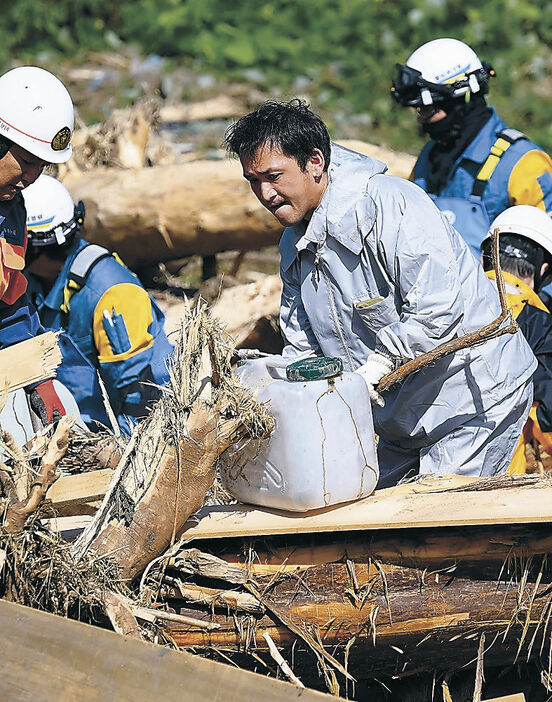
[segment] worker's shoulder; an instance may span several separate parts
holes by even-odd
[[[496,130],[493,136],[494,140],[493,145],[499,140],[505,141],[508,145],[505,154],[511,157],[516,156],[519,158],[529,153],[533,154],[537,157],[548,156],[545,150],[537,143],[530,139],[530,137],[520,130],[505,125]]]
[[[430,199],[423,189],[413,182],[404,178],[386,173],[384,174],[377,174],[370,178],[367,188],[367,194],[376,202],[391,202],[395,201],[402,204],[414,204],[422,206],[431,203]]]
[[[532,349],[536,351],[540,349],[546,348],[548,353],[552,353],[552,315],[546,311],[530,304],[526,304],[518,316],[517,321],[520,328]]]
[[[105,254],[100,254],[97,260],[88,272],[86,278],[85,285],[89,290],[93,289],[101,294],[111,287],[118,284],[125,283],[132,284],[142,288],[141,283],[135,274],[129,269],[124,264],[118,256],[105,248]]]

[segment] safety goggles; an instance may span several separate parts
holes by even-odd
[[[391,94],[394,100],[403,106],[420,108],[429,106],[435,103],[443,103],[464,96],[469,93],[486,93],[488,89],[488,79],[496,74],[488,62],[482,62],[482,68],[468,74],[449,84],[439,84],[430,82],[423,78],[421,72],[407,65],[397,64],[397,78],[392,82]]]

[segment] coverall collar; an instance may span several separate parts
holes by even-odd
[[[373,175],[386,173],[387,165],[380,161],[332,143],[331,158],[328,174],[328,184],[321,201],[307,225],[301,223],[292,228],[295,239],[295,245],[281,252],[283,270],[287,270],[302,250],[313,244],[320,246],[329,235],[357,256],[362,251],[363,243],[358,225],[357,203],[363,199],[362,217],[369,222],[368,229],[372,228],[376,213],[376,205],[370,198],[362,198],[366,193],[368,181]]]
[[[76,237],[68,252],[68,254],[62,269],[59,274],[51,289],[44,299],[44,306],[55,311],[60,311],[64,298],[64,289],[70,272],[71,266],[76,255],[81,249],[88,245],[87,241],[80,237]]]

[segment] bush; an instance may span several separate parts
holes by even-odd
[[[25,60],[47,49],[69,56],[81,50],[107,48],[109,31],[126,42],[138,44],[144,52],[170,56],[202,71],[207,70],[227,79],[240,79],[253,69],[262,87],[276,86],[285,93],[306,92],[312,96],[313,107],[325,115],[334,114],[333,133],[343,132],[416,152],[421,143],[412,115],[390,102],[389,89],[397,62],[404,62],[412,50],[425,41],[441,36],[451,36],[468,42],[480,56],[492,62],[498,73],[491,85],[491,101],[511,125],[522,129],[551,152],[552,146],[550,71],[552,60],[548,39],[552,34],[552,2],[537,3],[533,0],[294,0],[160,0],[121,0],[118,4],[104,0],[18,0],[3,11],[0,20],[4,42],[0,48],[0,62],[5,64],[13,55]]]

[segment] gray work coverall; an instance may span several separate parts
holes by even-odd
[[[451,339],[483,327],[501,314],[497,292],[461,238],[419,186],[387,174],[383,163],[333,144],[327,189],[309,223],[286,228],[280,243],[282,281],[281,327],[286,344],[285,357],[321,355],[342,357],[346,370],[356,370],[375,349],[401,362],[418,356]],[[537,363],[522,333],[508,334],[455,353],[414,374],[385,393],[385,407],[374,407],[374,424],[379,437],[380,487],[392,484],[408,473],[458,473],[477,476],[505,473],[532,403],[531,377]]]

